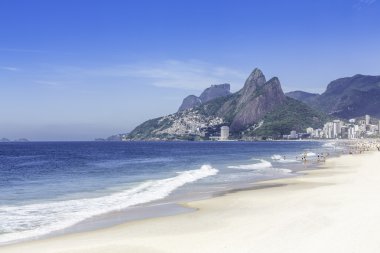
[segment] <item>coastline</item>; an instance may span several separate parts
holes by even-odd
[[[214,198],[190,202],[181,204],[198,211],[169,216],[145,219],[96,230],[19,243],[0,247],[0,252],[237,252],[251,252],[255,250],[261,252],[292,252],[378,252],[380,246],[375,237],[380,231],[380,219],[376,219],[380,208],[376,201],[380,187],[376,185],[376,179],[380,179],[380,171],[376,171],[376,166],[380,161],[380,152],[372,152],[361,155],[345,155],[335,158],[331,158],[317,169],[304,171],[299,176],[265,181],[253,184],[253,189],[236,190]]]

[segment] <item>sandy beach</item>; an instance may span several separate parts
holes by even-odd
[[[306,172],[298,177],[267,181],[255,185],[263,188],[233,192],[220,197],[183,204],[198,211],[172,216],[148,219],[128,223],[94,231],[65,235],[53,238],[33,241],[0,247],[0,252],[19,253],[89,252],[93,253],[120,252],[182,252],[285,252],[345,252],[380,252],[380,200],[380,151],[359,155],[348,155],[330,159],[319,169]]]

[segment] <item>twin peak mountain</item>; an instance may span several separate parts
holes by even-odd
[[[265,136],[278,137],[284,134],[288,134],[292,130],[302,131],[307,127],[321,127],[326,118],[324,114],[315,110],[303,103],[294,99],[285,96],[278,78],[274,77],[267,81],[262,71],[256,68],[249,76],[245,82],[244,87],[235,93],[230,93],[230,84],[213,85],[205,90],[199,97],[192,95],[185,98],[177,113],[146,121],[137,127],[128,135],[128,139],[135,140],[171,140],[175,139],[196,140],[207,139],[211,136],[219,135],[220,127],[226,125],[230,127],[230,131],[234,138],[251,138],[259,136]]]

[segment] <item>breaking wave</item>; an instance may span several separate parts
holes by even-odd
[[[294,159],[289,159],[284,156],[279,155],[275,154],[276,155],[272,155],[271,158],[273,160],[280,163],[293,163],[298,161]]]
[[[216,175],[219,171],[209,165],[203,165],[200,169],[184,171],[173,177],[164,179],[146,181],[130,189],[104,196],[95,198],[88,198],[33,204],[14,206],[0,206],[0,218],[1,222],[0,237],[0,243],[5,243],[24,239],[37,237],[72,226],[88,218],[98,215],[127,208],[128,207],[153,201],[165,198],[172,192],[183,185],[193,182],[206,177]]]
[[[268,161],[261,159],[259,159],[260,162],[258,163],[243,165],[228,166],[228,168],[236,169],[251,170],[259,170],[269,168],[273,167],[272,166],[272,164]]]

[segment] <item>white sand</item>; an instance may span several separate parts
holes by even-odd
[[[157,218],[133,222],[106,229],[17,244],[0,248],[0,252],[28,253],[61,252],[102,252],[106,253],[131,252],[168,252],[183,253],[187,252],[238,253],[246,252],[255,253],[267,252],[296,253],[325,252],[344,253],[355,252],[366,253],[371,252],[380,253],[380,152],[362,155],[346,156],[329,160],[325,168],[313,171],[304,176],[294,178],[268,181],[260,185],[285,185],[280,187],[276,187],[232,193],[222,197],[189,203],[189,206],[199,209],[198,211],[169,217]]]

